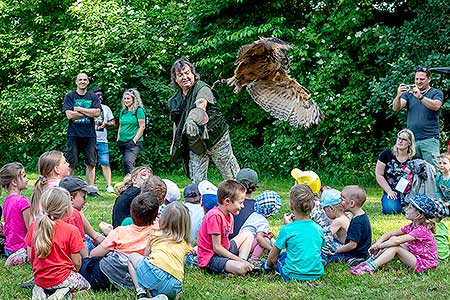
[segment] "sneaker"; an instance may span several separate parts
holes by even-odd
[[[346,263],[351,267],[356,266],[362,263],[363,262],[365,262],[365,259],[363,258],[350,258],[346,260]]]
[[[259,259],[249,258],[247,261],[254,266],[254,269],[252,270],[260,270],[262,269],[264,265],[264,261],[263,261]]]
[[[63,300],[67,298],[65,297],[69,294],[70,290],[68,287],[63,288],[56,289],[56,291],[46,299],[50,300]]]
[[[106,192],[111,193],[115,193],[115,191],[112,185],[108,185],[106,189]]]
[[[17,251],[9,256],[6,261],[5,263],[5,267],[12,266],[21,265],[27,263],[29,260],[26,250],[23,248]]]
[[[374,272],[374,270],[371,270],[364,262],[360,264],[351,268],[350,271],[351,274],[354,275],[359,275],[368,274],[372,275]]]
[[[20,286],[23,288],[30,288],[34,287],[34,278],[32,278],[29,280],[21,283]]]
[[[43,300],[47,299],[46,295],[43,288],[40,287],[35,285],[33,288],[32,293],[32,300]]]
[[[90,192],[86,194],[91,197],[97,197],[95,198],[100,197],[101,197],[101,195],[97,192]]]

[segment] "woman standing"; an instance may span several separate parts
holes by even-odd
[[[145,114],[140,94],[136,89],[129,89],[124,92],[122,106],[123,104],[123,109],[121,112],[119,122],[118,135],[117,140],[119,149],[122,154],[125,172],[125,174],[129,174],[134,167],[137,156],[139,152],[143,147],[143,135],[145,127]]]
[[[384,191],[381,201],[382,203],[382,212],[385,214],[399,213],[402,209],[402,201],[407,191],[401,192],[395,189],[400,180],[407,175],[406,162],[412,159],[415,154],[415,141],[414,134],[408,129],[402,129],[397,135],[396,143],[392,149],[387,149],[382,152],[379,157],[376,165],[375,174],[377,182]]]

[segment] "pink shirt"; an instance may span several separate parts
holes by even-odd
[[[28,199],[24,196],[19,194],[12,194],[5,198],[4,207],[4,231],[6,238],[5,248],[9,251],[14,252],[22,248],[26,248],[25,237],[27,233],[27,229],[23,217],[23,211],[30,207],[30,203]]]
[[[221,211],[219,207],[215,207],[209,211],[205,216],[199,230],[198,237],[198,248],[197,252],[198,258],[198,263],[199,267],[206,267],[214,254],[212,242],[212,235],[216,234],[221,236],[221,244],[224,248],[228,250],[230,245],[229,239],[229,235],[233,232],[233,217],[230,213],[228,216]]]
[[[435,268],[438,264],[438,255],[436,242],[433,233],[429,229],[422,225],[415,227],[412,223],[401,228],[401,231],[406,234],[409,234],[416,239],[407,243],[408,251],[412,253],[416,258],[416,266],[415,270],[418,272],[422,272],[427,269],[431,268]]]

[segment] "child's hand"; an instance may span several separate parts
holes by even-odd
[[[372,245],[368,250],[369,253],[373,255],[375,255],[379,252],[380,248],[379,250],[379,245],[380,244],[376,243]]]
[[[284,214],[283,218],[284,224],[288,224],[292,222],[293,218],[292,214]]]

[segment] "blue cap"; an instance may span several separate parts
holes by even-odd
[[[423,194],[418,194],[408,199],[411,205],[412,205],[418,210],[424,214],[425,218],[430,219],[432,219],[436,214],[436,205],[433,199]]]
[[[196,198],[200,196],[200,192],[198,188],[198,184],[196,183],[192,183],[185,187],[184,192],[184,198]]]
[[[338,190],[334,189],[327,189],[329,190],[324,190],[322,193],[321,199],[322,207],[327,207],[336,205],[340,203],[341,201],[341,194]]]
[[[218,200],[217,195],[211,194],[206,194],[202,195],[202,206],[208,211],[218,205]]]

